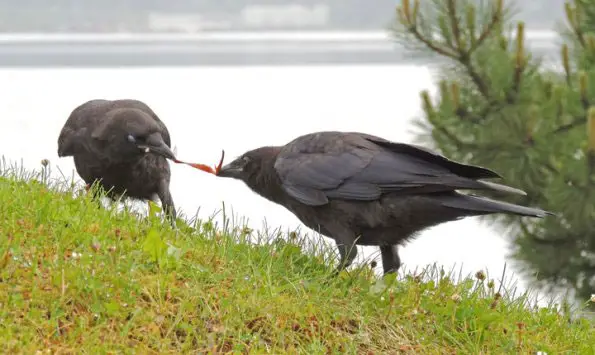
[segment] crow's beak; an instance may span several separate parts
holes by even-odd
[[[144,153],[152,152],[156,154],[160,155],[168,159],[176,160],[175,154],[171,150],[165,143],[162,138],[160,134],[153,134],[148,137],[145,144],[139,144],[138,147],[146,152]]]
[[[243,171],[242,167],[237,164],[237,162],[232,162],[228,164],[224,166],[223,166],[217,174],[217,176],[222,177],[235,178],[240,179],[243,173]]]

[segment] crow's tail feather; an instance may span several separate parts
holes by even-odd
[[[447,207],[468,211],[474,215],[478,215],[496,213],[514,214],[524,216],[543,218],[549,215],[555,216],[554,213],[535,208],[527,207],[490,199],[485,197],[470,195],[458,194],[444,195],[439,197],[441,204]]]
[[[491,190],[499,191],[509,193],[517,194],[526,196],[527,194],[525,191],[512,187],[505,185],[487,181],[483,181],[479,180],[477,182]]]

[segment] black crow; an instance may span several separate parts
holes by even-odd
[[[176,159],[171,149],[170,135],[167,128],[150,107],[141,101],[129,99],[115,100],[94,99],[86,102],[75,108],[71,113],[62,129],[58,139],[58,157],[73,156],[76,170],[88,186],[97,181],[114,201],[121,194],[134,199],[153,200],[156,194],[161,201],[163,209],[170,218],[175,221],[176,211],[169,187],[170,181],[170,168],[167,159]]]
[[[485,168],[457,163],[424,148],[406,144],[392,142],[379,137],[361,133],[329,131],[309,134],[297,138],[284,146],[268,146],[248,151],[219,170],[217,176],[239,179],[255,192],[271,201],[284,206],[308,227],[336,241],[341,258],[337,272],[351,264],[357,254],[355,244],[380,246],[384,273],[396,272],[401,264],[396,247],[426,228],[465,217],[501,213],[535,217],[544,217],[553,213],[494,200],[483,197],[463,194],[456,190],[493,190],[524,194],[521,190],[480,179],[499,178],[498,174]]]

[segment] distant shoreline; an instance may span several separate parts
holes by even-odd
[[[307,40],[311,41],[326,40],[346,41],[355,40],[375,40],[390,39],[390,31],[386,30],[369,30],[355,31],[351,30],[339,31],[335,30],[321,31],[316,30],[296,31],[207,31],[192,33],[160,32],[82,32],[76,33],[72,32],[0,32],[0,42],[11,41],[33,41],[37,40],[50,41],[63,41],[67,40],[80,41],[96,40],[101,41],[110,41],[133,40],[137,41],[158,40],[180,41],[189,40],[216,40],[220,41],[239,40],[284,40],[288,41],[295,40]],[[525,31],[528,40],[551,40],[560,37],[555,31],[544,29],[529,29]]]
[[[187,34],[163,33],[0,33],[0,67],[137,67],[170,66],[287,65],[350,64],[390,64],[436,62],[437,59],[414,57],[393,40],[388,31],[308,31],[242,32],[219,31]],[[559,52],[559,36],[553,31],[527,30],[527,45],[537,54],[551,57]]]

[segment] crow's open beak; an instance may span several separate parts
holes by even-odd
[[[175,154],[171,150],[165,143],[162,138],[160,134],[154,134],[149,136],[144,144],[139,144],[138,147],[146,152],[144,153],[152,152],[156,154],[160,155],[168,159],[176,160]]]

